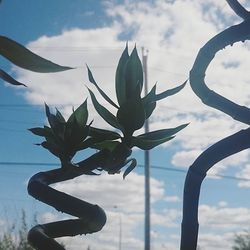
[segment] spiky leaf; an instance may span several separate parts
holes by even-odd
[[[110,151],[112,151],[116,148],[119,143],[120,145],[120,142],[116,141],[108,140],[106,140],[101,142],[95,143],[92,147],[92,148],[100,150],[106,149]]]
[[[74,121],[75,120],[78,124],[80,126],[85,126],[87,122],[88,118],[87,101],[86,99],[84,102],[84,103],[81,104],[71,115],[67,121],[67,123],[70,123]]]
[[[66,122],[63,116],[60,111],[56,108],[56,117],[62,122]]]
[[[101,117],[109,124],[115,128],[121,129],[121,127],[117,121],[115,116],[103,106],[98,102],[95,96],[91,90],[89,89],[88,88],[91,98],[92,102],[96,110]]]
[[[140,95],[143,85],[143,71],[141,62],[137,53],[136,47],[135,47],[132,52],[127,62],[125,72],[126,90],[126,99],[133,98],[136,94],[136,96]]]
[[[27,87],[26,85],[16,80],[4,71],[1,69],[0,70],[0,78],[1,78],[5,81],[13,85],[17,85],[17,86],[21,85]]]
[[[153,101],[155,96],[156,88],[156,84],[155,84],[148,94],[144,97],[143,96],[142,101],[144,106],[145,112],[145,116],[147,120],[150,117],[154,110],[156,106],[156,101]]]
[[[36,128],[27,129],[30,131],[34,134],[40,136],[44,137],[51,136],[52,134],[52,132],[50,128],[48,127],[40,128],[42,127],[34,127]]]
[[[184,88],[187,82],[187,79],[184,83],[179,86],[176,87],[165,91],[159,94],[155,95],[154,99],[153,97],[154,101],[157,101],[165,98],[169,96],[173,95],[177,93]]]
[[[48,105],[45,102],[45,105],[46,115],[51,128],[54,134],[62,139],[64,139],[64,135],[65,131],[66,123],[61,121],[61,118],[51,113]]]
[[[54,63],[37,55],[26,48],[20,44],[4,36],[0,36],[0,55],[1,55],[16,65],[22,68],[32,71],[42,73],[57,72],[72,69],[71,67],[62,66]]]
[[[90,136],[98,140],[115,140],[120,138],[121,137],[120,134],[116,133],[116,132],[103,129],[92,127],[91,126],[89,132],[89,136]]]
[[[89,81],[94,84],[94,85],[105,100],[111,104],[113,106],[118,109],[119,108],[105,93],[98,85],[95,80],[93,76],[91,71],[90,70],[88,66],[87,65],[88,75]]]
[[[116,70],[115,81],[115,85],[117,100],[120,106],[126,101],[126,88],[125,73],[126,65],[129,58],[128,50],[128,46],[126,43],[126,47],[123,52],[121,57],[120,57],[118,65]]]
[[[128,168],[124,171],[123,178],[124,180],[126,176],[132,171],[133,171],[137,164],[137,163],[136,159],[132,158],[130,160],[129,158],[126,162],[127,165],[130,161],[131,162],[129,166],[130,167],[126,167]]]
[[[170,137],[164,138],[156,140],[145,139],[143,138],[134,137],[132,140],[132,145],[137,147],[143,150],[150,150],[157,146],[170,140],[174,138],[176,136],[172,136]]]
[[[135,146],[136,146],[144,150],[148,150],[153,148],[157,146],[174,138],[174,135],[187,126],[189,124],[184,124],[175,128],[165,129],[155,131],[143,134],[132,138],[132,145]]]

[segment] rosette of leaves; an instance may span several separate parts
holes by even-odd
[[[184,124],[174,128],[164,129],[154,131],[135,136],[134,132],[140,129],[144,126],[145,122],[152,114],[156,106],[156,102],[169,96],[176,94],[185,86],[186,82],[177,87],[165,91],[159,94],[156,94],[156,83],[148,94],[142,97],[143,81],[143,68],[135,46],[130,56],[128,52],[128,47],[127,45],[121,56],[116,70],[115,85],[117,103],[110,99],[99,86],[95,80],[89,67],[87,67],[89,80],[96,88],[103,98],[117,110],[115,115],[100,103],[93,92],[89,88],[89,91],[93,105],[98,113],[107,123],[120,132],[120,143],[116,141],[104,141],[96,146],[100,148],[108,147],[115,154],[116,150],[119,151],[119,157],[124,160],[121,156],[122,147],[125,155],[133,147],[137,147],[143,150],[149,150],[157,146],[174,138],[176,133],[178,132],[189,124]],[[120,165],[115,169],[118,170],[129,162],[132,162],[123,175],[125,176],[136,166],[136,159],[130,159],[120,163]]]
[[[49,126],[31,128],[30,130],[33,134],[46,138],[43,142],[36,145],[40,145],[51,152],[54,155],[59,158],[63,167],[71,166],[72,159],[77,152],[85,149],[90,147],[99,142],[105,140],[114,140],[119,138],[119,134],[114,132],[102,129],[92,127],[91,124],[87,124],[88,118],[87,99],[75,110],[73,112],[67,120],[63,116],[60,111],[56,109],[56,113],[52,114],[48,105],[45,104],[46,115],[48,120]]]

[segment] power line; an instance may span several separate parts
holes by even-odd
[[[61,165],[58,163],[52,163],[46,162],[48,163],[36,162],[12,162],[2,161],[1,163],[0,161],[0,165],[13,166],[28,166],[26,167],[38,166],[49,167],[47,166],[54,167],[58,167]],[[248,178],[237,177],[228,175],[216,174],[209,174],[206,176],[213,177],[219,177],[219,178],[232,180],[245,181],[250,182],[250,179]],[[151,165],[151,168],[163,171],[168,171],[181,173],[186,174],[187,172],[187,170],[174,168],[161,166],[157,165]],[[141,168],[145,166],[142,164],[141,164],[136,165]]]

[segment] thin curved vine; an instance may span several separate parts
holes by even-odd
[[[210,40],[200,49],[190,73],[190,83],[193,90],[197,96],[201,99],[203,103],[209,106],[221,111],[230,116],[234,119],[248,125],[250,124],[250,109],[247,107],[239,105],[231,101],[211,90],[206,85],[205,80],[205,76],[207,68],[219,50],[223,49],[227,46],[240,41],[250,40],[250,13],[236,0],[226,0],[234,12],[245,20],[241,23],[230,27],[217,35]],[[211,168],[218,162],[229,156],[237,153],[243,150],[250,148],[250,128],[240,131],[219,141],[204,151],[194,162],[190,167],[187,174],[185,182],[183,204],[183,213],[182,226],[181,243],[180,250],[195,250],[197,247],[198,231],[199,227],[198,218],[198,208],[201,184],[206,176],[207,171]]]

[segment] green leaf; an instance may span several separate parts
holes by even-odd
[[[108,140],[107,140],[100,142],[96,143],[92,146],[91,147],[95,149],[101,150],[106,149],[110,151],[112,151],[116,148],[119,143],[120,145],[120,142],[116,141]]]
[[[150,117],[154,110],[156,106],[156,101],[154,101],[156,89],[156,84],[155,84],[148,94],[144,97],[143,96],[142,101],[144,106],[146,119],[148,119]]]
[[[60,111],[56,108],[56,117],[62,122],[66,122],[63,116]]]
[[[60,139],[64,139],[64,135],[65,131],[66,123],[61,121],[61,117],[59,117],[55,115],[50,113],[50,111],[49,107],[45,102],[45,109],[47,118],[51,128],[54,134],[60,138]]]
[[[98,85],[95,80],[93,76],[91,71],[90,70],[88,66],[87,65],[88,75],[89,81],[94,84],[94,85],[105,100],[108,102],[113,106],[118,109],[120,107],[116,105],[105,93]]]
[[[88,89],[91,96],[92,102],[96,110],[101,117],[109,124],[115,128],[121,129],[121,127],[117,121],[115,116],[103,106],[99,103],[93,93],[90,89]]]
[[[127,62],[125,71],[126,91],[126,99],[132,98],[135,96],[139,96],[142,90],[143,84],[143,71],[141,62],[137,53],[136,47],[135,47],[132,52]]]
[[[76,120],[80,127],[81,126],[86,126],[86,125],[88,118],[87,101],[86,99],[83,103],[72,113],[67,122],[68,123],[73,122],[75,118]]]
[[[136,146],[142,149],[147,150],[154,148],[154,147],[159,145],[174,138],[174,135],[180,131],[181,130],[185,128],[188,124],[184,124],[177,127],[168,129],[164,129],[151,132],[140,135],[132,138],[132,145],[135,146]]]
[[[60,148],[60,147],[57,146],[57,145],[47,141],[45,141],[41,143],[41,147],[42,146],[46,149],[50,151],[51,153],[60,158],[62,156],[62,152]]]
[[[66,125],[65,138],[66,144],[70,144],[68,145],[72,148],[74,148],[80,144],[78,143],[80,143],[86,139],[89,134],[89,126],[84,125],[84,126],[79,124],[79,123],[76,119],[76,117],[74,117],[74,120]]]
[[[52,133],[50,128],[49,127],[50,131],[47,130],[49,129],[38,127],[34,127],[36,128],[27,129],[30,131],[34,134],[40,136],[44,137],[51,136]]]
[[[5,81],[13,85],[18,85],[16,86],[21,85],[27,87],[26,85],[16,80],[4,71],[1,69],[0,70],[0,78],[1,78]]]
[[[157,140],[165,137],[169,137],[176,134],[177,133],[183,129],[189,124],[187,123],[188,124],[183,124],[174,128],[164,129],[159,130],[150,132],[143,134],[139,135],[138,138],[153,140]]]
[[[86,149],[93,146],[94,145],[96,141],[92,138],[87,138],[87,139],[79,143],[75,148],[76,151],[78,151]]]
[[[138,137],[133,137],[132,140],[132,145],[137,147],[143,150],[148,150],[152,149],[157,146],[174,138],[176,136],[170,136],[172,137],[168,137],[156,140],[152,140]]]
[[[155,95],[155,96],[154,100],[157,101],[165,98],[169,96],[173,95],[177,93],[184,88],[187,82],[187,79],[184,83],[179,86],[172,89],[167,90],[159,94]]]
[[[46,73],[63,71],[68,70],[73,68],[70,67],[62,66],[54,63],[37,55],[26,48],[20,44],[4,36],[0,36],[0,55],[1,55],[16,65],[22,68],[32,71],[42,73]]]
[[[123,52],[121,57],[120,57],[118,65],[116,69],[115,81],[115,85],[117,100],[120,106],[126,101],[126,87],[125,76],[125,72],[126,64],[129,58],[128,50],[128,46],[126,43],[126,47]]]
[[[89,136],[90,136],[98,140],[115,140],[120,138],[121,137],[120,134],[116,133],[116,132],[103,129],[92,127],[90,127]]]
[[[133,171],[137,164],[137,163],[136,159],[132,158],[133,159],[128,159],[125,164],[129,163],[130,161],[131,163],[129,166],[125,171],[123,175],[123,179],[125,179],[126,176],[132,171]]]
[[[117,119],[124,129],[123,133],[128,134],[132,134],[136,130],[140,129],[144,124],[145,120],[145,111],[141,99],[133,99],[131,100],[127,100],[120,108],[117,113]]]

